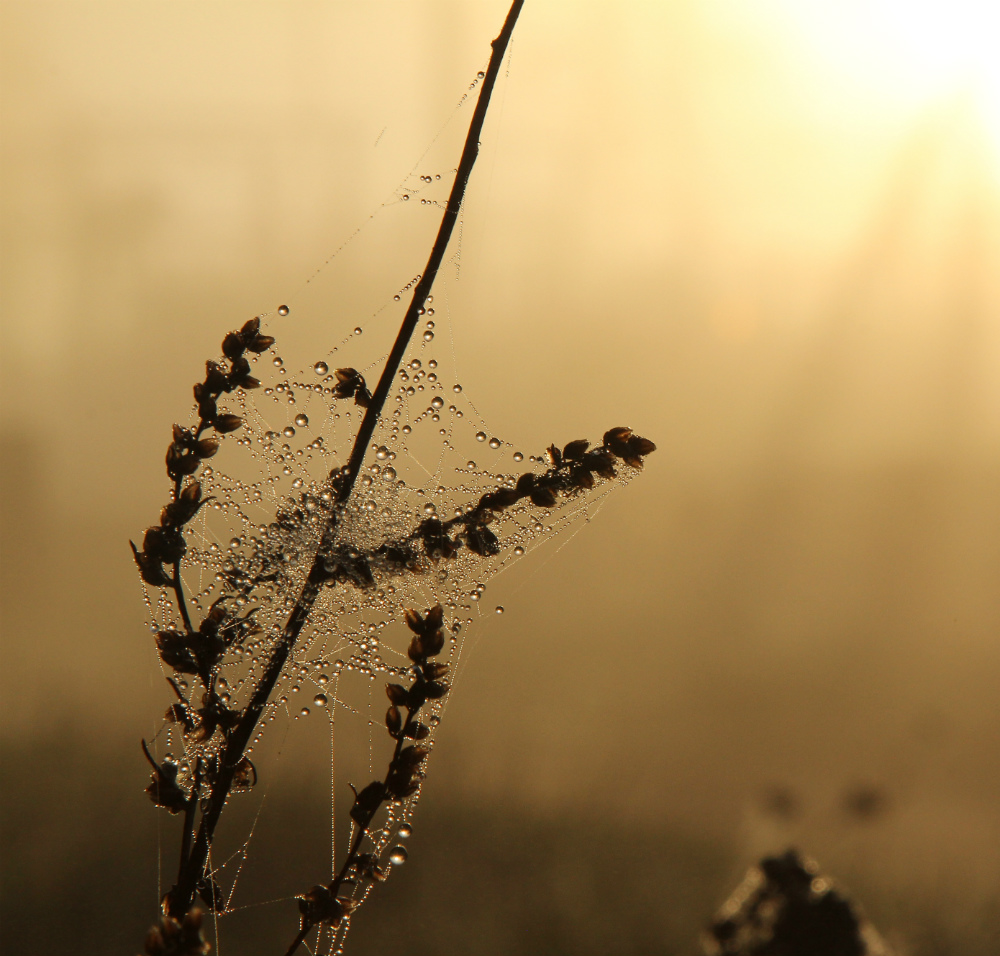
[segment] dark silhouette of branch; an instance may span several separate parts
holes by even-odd
[[[209,793],[203,800],[204,810],[189,854],[180,867],[177,882],[164,899],[167,916],[179,921],[190,910],[200,890],[204,889],[206,863],[220,815],[237,776],[244,772],[246,750],[276,683],[323,587],[330,578],[323,559],[336,542],[338,511],[334,509],[310,571],[263,674],[242,714],[228,735],[225,746],[214,772]],[[463,202],[468,181],[479,152],[479,142],[492,91],[524,0],[514,0],[500,33],[492,43],[492,50],[445,212],[427,264],[414,292],[400,329],[375,390],[369,401],[347,465],[332,476],[336,492],[336,504],[341,507],[349,498],[394,379],[436,277]],[[200,799],[195,792],[188,799]]]

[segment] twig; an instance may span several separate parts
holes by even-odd
[[[324,534],[303,588],[291,612],[262,677],[238,722],[229,735],[214,777],[191,852],[165,902],[168,915],[178,920],[191,908],[204,877],[205,867],[216,826],[249,742],[275,685],[328,576],[324,566],[324,557],[337,535],[337,513],[336,509]],[[430,293],[463,202],[468,181],[479,151],[479,140],[493,88],[515,24],[524,0],[514,0],[500,33],[492,43],[492,51],[444,215],[427,264],[402,322],[401,327],[358,431],[347,466],[337,476],[336,504],[342,506],[349,498],[400,363],[415,329],[425,301]]]

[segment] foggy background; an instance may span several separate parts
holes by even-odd
[[[916,35],[888,1],[870,5],[733,1],[527,2],[495,92],[465,210],[451,325],[465,392],[498,432],[528,453],[625,423],[659,445],[643,473],[560,551],[533,558],[489,585],[489,601],[507,612],[483,619],[443,723],[415,823],[410,859],[356,916],[347,945],[351,953],[697,953],[698,933],[756,857],[794,844],[817,859],[903,954],[990,954],[1000,945],[1000,645],[997,640],[1000,545],[1000,109],[974,43],[991,32],[967,3],[956,42],[948,16]],[[289,301],[278,344],[334,343],[363,323],[371,363],[389,347],[393,323],[366,325],[378,305],[423,268],[438,216],[378,214],[378,242],[304,283],[381,206],[433,141],[453,169],[472,105],[454,107],[485,62],[508,5],[502,2],[6,3],[0,6],[3,83],[2,580],[3,951],[24,955],[137,953],[157,908],[157,853],[172,870],[177,823],[150,805],[139,737],[153,735],[167,700],[128,543],[155,519],[168,491],[161,463],[171,424],[188,416],[191,386],[227,330]],[[252,852],[265,872],[249,879],[243,903],[285,898],[222,923],[219,952],[280,953],[295,931],[294,895],[320,879],[329,854],[329,772],[287,760]]]

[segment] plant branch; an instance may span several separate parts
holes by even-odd
[[[238,722],[229,735],[217,765],[193,846],[166,901],[169,915],[179,920],[190,909],[204,877],[204,872],[215,829],[248,744],[302,629],[328,576],[324,560],[337,534],[337,510],[324,533],[307,579],[283,629],[262,677]],[[479,152],[480,138],[491,95],[515,24],[524,0],[514,0],[500,33],[492,43],[492,51],[444,215],[426,266],[412,298],[356,437],[348,463],[334,479],[337,483],[336,505],[342,506],[349,498],[403,356],[411,339],[427,297],[430,293],[462,206],[468,181]]]

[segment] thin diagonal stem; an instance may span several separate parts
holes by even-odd
[[[215,771],[214,779],[191,851],[167,900],[170,915],[178,919],[190,908],[198,891],[217,823],[232,786],[236,771],[277,681],[322,589],[326,577],[324,557],[337,535],[337,513],[335,509],[304,585],[284,627],[263,675],[237,725],[230,734]],[[499,35],[492,43],[492,51],[446,208],[424,272],[414,291],[412,299],[356,437],[348,463],[339,483],[336,505],[341,507],[350,496],[397,372],[437,275],[461,208],[470,176],[479,152],[480,139],[491,95],[515,25],[524,0],[514,0]]]

